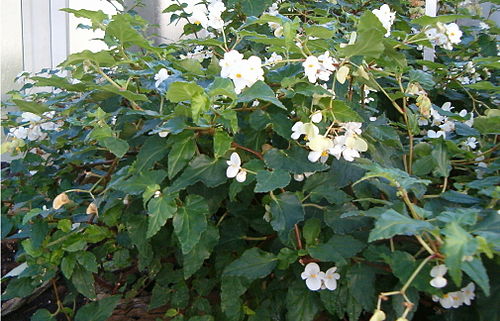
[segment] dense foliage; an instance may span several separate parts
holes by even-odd
[[[291,1],[274,4],[269,0],[217,0],[198,5],[174,4],[164,11],[172,13],[172,22],[185,21],[186,40],[156,46],[146,35],[148,24],[131,10],[110,17],[100,11],[66,10],[89,21],[89,28],[104,30],[109,51],[73,53],[58,69],[20,76],[26,83],[9,101],[19,107],[4,123],[10,134],[2,149],[19,156],[2,170],[2,239],[19,239],[18,268],[10,276],[2,300],[27,296],[46,282],[65,283],[70,291],[58,302],[58,311],[38,310],[31,320],[51,320],[60,314],[74,320],[105,320],[120,301],[151,292],[150,308],[167,306],[166,319],[179,320],[384,320],[409,320],[420,312],[419,320],[496,320],[500,285],[498,278],[499,224],[498,206],[500,113],[494,107],[498,103],[496,25],[478,16],[473,7],[460,6],[452,0],[442,5],[446,14],[435,18],[421,16],[423,1],[388,1],[388,6],[375,1]],[[435,62],[422,60],[422,49],[435,46]],[[459,28],[455,20],[469,17],[482,24]],[[82,296],[94,301],[80,307]]]

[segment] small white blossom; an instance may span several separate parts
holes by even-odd
[[[320,271],[318,264],[314,263],[308,263],[305,268],[301,275],[301,279],[306,280],[306,285],[309,289],[313,291],[317,291],[321,289],[322,284],[325,274],[325,273]]]
[[[462,34],[462,31],[461,31],[456,23],[445,24],[446,34],[450,42],[454,44],[456,44],[460,43]]]
[[[241,167],[241,160],[239,156],[236,152],[233,152],[230,157],[230,160],[226,162],[228,166],[228,167],[226,171],[226,176],[229,178],[235,178],[239,182],[244,182],[246,179],[246,171],[242,168]]]
[[[340,277],[339,273],[336,273],[337,267],[332,267],[326,271],[324,276],[323,283],[324,288],[325,288],[332,291],[336,289],[337,287],[337,281]]]
[[[477,146],[478,142],[476,138],[474,137],[468,137],[466,141],[465,140],[464,145],[469,147],[473,149],[475,149]]]
[[[165,81],[169,76],[168,70],[165,68],[163,68],[159,70],[157,74],[155,74],[154,79],[156,80],[155,85],[156,88],[160,88],[159,87],[163,81]]]
[[[312,114],[311,114],[310,118],[313,123],[320,123],[322,120],[322,113],[321,111],[317,111]]]
[[[247,59],[243,59],[243,55],[236,51],[235,49],[225,53],[224,58],[219,63],[222,68],[220,77],[232,79],[235,87],[235,91],[238,95],[244,88],[249,87],[259,80],[263,80],[264,71],[262,67],[261,59],[256,56],[252,56]]]
[[[467,305],[471,305],[471,301],[475,298],[475,284],[472,282],[470,282],[467,286],[461,289],[463,302]]]
[[[437,138],[441,137],[446,138],[446,134],[445,132],[441,130],[439,131],[430,130],[427,132],[427,136],[430,138]]]
[[[314,124],[310,123],[297,122],[291,127],[292,133],[291,138],[295,140],[299,139],[301,135],[305,135],[305,139],[310,139],[315,136],[319,134],[319,129]]]
[[[394,23],[396,15],[396,13],[391,11],[390,7],[387,4],[383,4],[379,9],[375,9],[371,12],[379,19],[383,26],[387,31],[385,35],[385,37],[389,37],[392,24]]]
[[[327,160],[332,148],[334,147],[333,141],[329,138],[319,135],[310,138],[309,142],[306,144],[311,150],[308,155],[308,159],[312,162],[317,162],[319,159],[323,164]]]
[[[316,83],[318,79],[325,81],[329,80],[332,73],[336,69],[335,64],[338,62],[332,57],[330,57],[330,54],[327,50],[325,53],[317,57],[315,56],[310,56],[301,64],[303,65],[305,74],[311,83]]]
[[[279,62],[283,60],[283,57],[275,52],[272,52],[270,58],[265,57],[265,64],[273,64]]]
[[[448,269],[447,269],[446,265],[442,264],[433,267],[430,272],[430,274],[433,278],[430,282],[430,284],[434,287],[438,288],[442,288],[446,286],[447,285],[447,281],[443,276],[447,273]]]

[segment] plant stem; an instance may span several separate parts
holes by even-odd
[[[407,289],[416,277],[418,274],[428,261],[435,257],[434,255],[430,255],[424,259],[412,274],[407,281],[403,286],[400,291],[403,295]],[[410,302],[409,299],[408,302]]]

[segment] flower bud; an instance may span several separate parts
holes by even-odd
[[[86,214],[90,215],[91,214],[98,214],[97,206],[96,206],[94,202],[91,202],[87,208],[86,210]]]
[[[382,321],[386,319],[386,317],[385,313],[381,310],[377,309],[374,313],[372,317],[371,317],[369,321]]]
[[[66,193],[63,192],[56,196],[53,201],[53,208],[57,210],[57,209],[61,208],[64,204],[66,204],[70,202],[70,200]]]

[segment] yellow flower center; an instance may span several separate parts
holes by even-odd
[[[236,76],[236,78],[242,78],[242,74],[238,73],[234,76]]]
[[[316,278],[317,276],[317,274],[311,274],[311,278]]]
[[[328,156],[328,152],[327,151],[323,151],[321,155],[321,156],[325,157],[323,156]]]
[[[313,64],[309,64],[308,66],[309,68],[313,68],[315,66]]]

